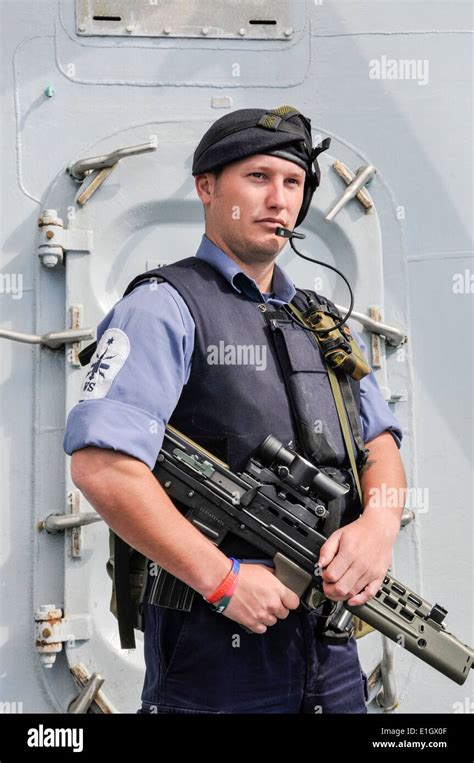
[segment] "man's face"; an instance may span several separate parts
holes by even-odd
[[[219,246],[224,244],[244,262],[251,263],[271,261],[286,244],[287,240],[274,234],[277,225],[293,229],[303,200],[305,171],[295,163],[288,160],[263,154],[257,154],[226,166],[217,179],[209,172],[196,178],[196,187],[206,210],[206,230]]]

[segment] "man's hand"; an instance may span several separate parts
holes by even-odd
[[[369,452],[369,458],[360,476],[364,503],[364,512],[357,520],[335,531],[322,546],[318,563],[322,569],[323,589],[327,598],[338,601],[346,600],[349,605],[357,606],[364,604],[376,594],[391,563],[393,546],[400,529],[400,520],[405,500],[406,478],[397,446],[390,432],[383,432],[365,445]],[[384,489],[395,490],[398,497],[397,505],[389,507],[383,503]]]
[[[363,516],[334,532],[322,547],[319,558],[319,565],[322,569],[323,590],[327,598],[337,601],[346,600],[349,605],[363,605],[376,594],[391,563],[393,545],[396,537],[384,523],[376,523],[372,518]]]
[[[236,589],[229,604],[224,611],[224,615],[237,622],[253,632],[259,634],[265,633],[268,627],[274,625],[278,619],[284,619],[289,615],[289,610],[296,609],[299,604],[299,597],[278,580],[273,570],[264,565],[241,563]]]

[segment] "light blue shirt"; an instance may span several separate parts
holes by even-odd
[[[64,439],[64,448],[67,455],[88,445],[119,451],[139,459],[152,469],[162,445],[165,427],[189,378],[193,355],[195,325],[187,305],[178,292],[169,283],[156,283],[153,288],[147,282],[137,287],[112,308],[97,328],[98,347],[85,374],[80,401],[69,412]],[[204,235],[195,256],[207,262],[223,275],[236,291],[255,301],[281,306],[291,301],[296,293],[294,285],[281,268],[275,265],[272,294],[261,294],[254,280],[241,271],[238,265]],[[402,439],[401,427],[381,394],[375,375],[371,373],[360,382],[361,402],[361,421],[364,442],[369,442],[384,431],[390,431],[399,447]],[[366,356],[366,347],[358,334],[351,332]]]

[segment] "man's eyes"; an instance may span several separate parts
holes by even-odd
[[[249,173],[249,176],[263,178],[267,178],[268,180],[268,176],[264,173],[260,172],[251,172],[253,173]],[[300,185],[301,181],[297,178],[286,178],[287,182],[288,182],[295,185]]]

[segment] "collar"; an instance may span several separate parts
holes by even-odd
[[[206,234],[203,234],[201,242],[195,256],[205,261],[221,274],[238,293],[242,293],[250,299],[261,303],[268,301],[277,305],[288,304],[296,294],[295,286],[287,275],[277,264],[274,268],[273,281],[273,292],[269,294],[262,294],[255,281],[242,271],[236,263],[222,250],[209,239]]]

